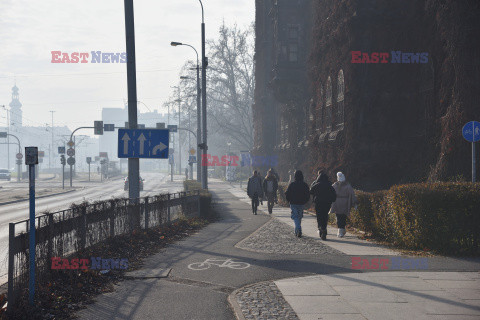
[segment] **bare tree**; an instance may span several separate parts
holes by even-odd
[[[210,144],[221,144],[220,149],[226,145],[222,142],[228,141],[239,148],[249,150],[253,147],[253,130],[252,107],[254,95],[254,63],[253,56],[254,52],[253,25],[246,30],[239,29],[236,25],[229,27],[224,24],[220,27],[218,40],[208,40],[209,52],[209,63],[207,71],[207,112],[209,137],[215,136],[219,139],[209,139]],[[188,61],[182,68],[180,75],[188,78],[179,81],[181,105],[181,126],[196,131],[196,62]],[[176,89],[165,103],[164,107],[170,106],[170,110],[175,110],[175,119],[178,119],[178,94]],[[182,144],[187,143],[187,134],[182,139]]]
[[[219,28],[219,39],[208,41],[209,49],[209,62],[207,76],[207,90],[209,111],[208,116],[213,120],[212,129],[220,133],[242,148],[249,150],[253,145],[253,130],[252,107],[254,95],[254,51],[253,26],[244,31],[235,26],[229,27],[224,24]]]

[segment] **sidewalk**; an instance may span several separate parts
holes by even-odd
[[[480,319],[480,259],[463,259],[435,257],[428,259],[430,271],[354,270],[347,273],[333,273],[299,277],[260,283],[249,285],[237,290],[230,295],[229,299],[238,319],[279,319],[279,309],[283,318],[308,320],[317,319]],[[343,238],[336,238],[336,229],[329,226],[327,241],[321,241],[318,236],[315,216],[305,215],[301,225],[304,237],[317,241],[347,255],[359,257],[363,259],[398,257],[399,252],[360,239],[349,233]],[[273,213],[274,220],[289,226],[293,234],[293,226],[289,208],[275,207]],[[251,204],[243,189],[237,187],[227,189],[242,201]],[[266,206],[260,206],[258,211],[266,214]],[[256,235],[251,235],[240,243],[246,242]]]

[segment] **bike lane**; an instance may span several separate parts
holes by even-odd
[[[144,319],[148,318],[161,319],[234,319],[235,317],[227,300],[229,294],[245,285],[284,278],[321,273],[334,273],[350,271],[350,260],[348,256],[330,248],[317,241],[307,238],[298,239],[280,226],[273,224],[269,234],[273,238],[271,252],[255,252],[254,237],[248,244],[236,247],[238,243],[245,239],[269,221],[271,217],[260,209],[258,215],[252,215],[250,206],[228,191],[228,184],[211,181],[210,188],[216,200],[215,209],[220,215],[221,220],[211,224],[194,235],[167,247],[157,254],[146,259],[142,269],[158,274],[163,274],[164,278],[137,278],[119,283],[114,292],[101,295],[97,298],[97,302],[78,313],[79,319]]]

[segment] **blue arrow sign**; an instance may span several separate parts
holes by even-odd
[[[480,122],[474,121],[473,121],[466,123],[462,130],[463,137],[468,141],[471,142],[476,142],[480,141]]]
[[[168,157],[169,143],[169,131],[165,129],[118,129],[118,158],[146,158],[167,159]]]

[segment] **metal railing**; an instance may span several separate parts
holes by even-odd
[[[46,213],[36,217],[36,274],[35,279],[43,279],[49,276],[51,257],[63,257],[77,253],[88,247],[116,236],[125,234],[137,229],[146,229],[170,223],[183,216],[187,217],[200,216],[200,194],[198,190],[193,191],[181,192],[140,198],[133,202],[128,199],[114,199],[88,204],[73,205],[68,209],[52,213]],[[28,289],[29,244],[29,219],[9,224],[8,282],[8,310],[13,310],[16,300],[22,292]]]

